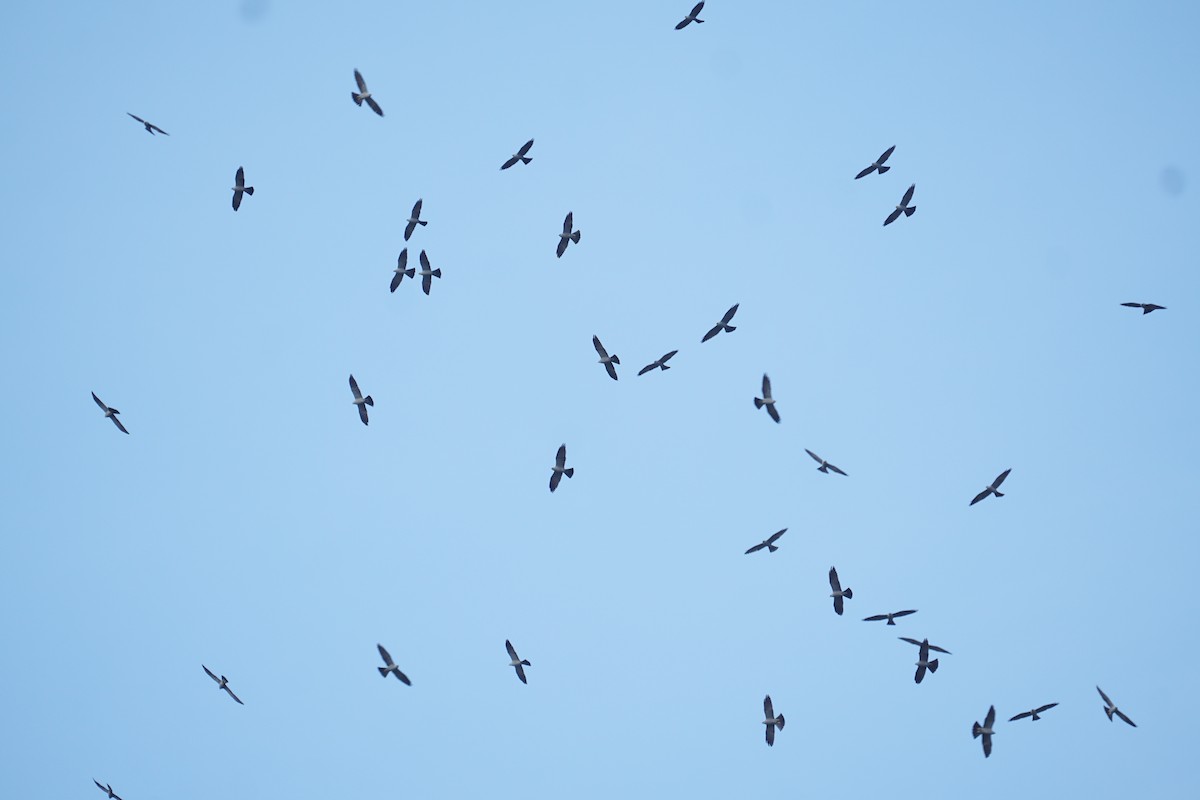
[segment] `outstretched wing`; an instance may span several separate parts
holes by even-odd
[[[515,669],[518,676],[522,683],[527,685],[527,678],[524,669],[524,665],[519,663],[515,665]]]
[[[822,463],[822,459],[810,450],[805,447],[805,452],[815,461],[818,463]]]
[[[354,74],[355,80],[361,94],[368,91],[365,81],[359,70],[355,69]]]
[[[885,227],[893,222],[899,217],[902,212],[902,209],[897,208],[890,213],[883,224]]]
[[[767,719],[774,719],[775,717],[772,701],[768,694],[764,699],[764,721]]]
[[[411,680],[401,671],[396,668],[395,673],[399,680],[400,680],[406,685],[411,686],[412,684]]]
[[[994,705],[989,707],[989,710],[984,722],[984,727],[988,728],[992,728],[994,724],[996,715]]]
[[[998,489],[1011,472],[1011,467],[1000,474],[992,484],[992,488]]]
[[[554,471],[550,477],[549,488],[552,493],[557,489],[562,477],[562,473],[558,471]]]
[[[526,156],[528,152],[534,143],[534,139],[530,138],[518,151],[517,156],[520,157]]]
[[[359,415],[361,420],[364,425],[369,425],[369,420],[367,407],[368,406],[364,403],[357,405]]]
[[[565,467],[566,457],[566,447],[563,443],[558,449],[556,455],[555,463],[557,468],[561,469]]]
[[[990,488],[982,491],[973,498],[969,505],[973,505],[972,506],[988,496],[991,491]]]
[[[148,124],[145,120],[129,112],[127,112],[128,115],[143,125]]]
[[[762,391],[764,400],[771,398],[771,385],[769,377],[764,373],[762,383]]]
[[[902,617],[916,613],[916,610],[904,610],[902,611],[895,612],[890,615],[894,618]]]
[[[844,476],[848,475],[842,470],[834,465],[826,463],[828,469],[838,474]]]
[[[1042,706],[1036,709],[1033,713],[1041,714],[1050,709],[1056,707],[1059,703],[1051,703]]]
[[[661,362],[656,361],[642,368],[637,374],[640,376],[645,374],[660,366]]]
[[[203,664],[202,667],[208,676],[213,679],[216,683],[220,684],[220,678],[216,675]]]
[[[391,666],[395,664],[392,658],[384,646],[377,644],[378,650],[386,666]]]
[[[745,554],[750,554],[758,551],[767,547],[767,542],[764,541],[757,544],[745,551]]]
[[[510,640],[506,640],[505,645],[508,653],[510,657],[510,659],[519,661],[520,660]]]
[[[573,229],[573,212],[569,212],[564,219],[562,232],[567,235],[571,234]]]
[[[1133,302],[1126,302],[1120,304],[1125,307],[1136,308],[1142,308],[1144,304]]]
[[[593,335],[593,344],[596,351],[602,359],[607,359],[609,358],[608,354],[597,336]]]
[[[829,571],[829,583],[833,592],[841,592],[841,587],[838,575],[835,568],[831,567]]]
[[[414,220],[419,219],[423,203],[423,199],[418,199],[414,205],[411,212],[410,217]]]
[[[569,239],[564,237],[561,237],[556,249],[556,253],[557,257],[561,258],[565,251],[568,245]]]
[[[382,117],[384,116],[383,110],[373,97],[369,96],[364,98],[369,107],[378,115]]]
[[[107,413],[108,408],[98,397],[93,391],[92,396],[96,404],[103,410]]]
[[[833,598],[833,604],[835,612],[839,616],[843,614],[844,610],[844,601],[842,595],[838,595]]]
[[[912,638],[908,637],[897,637],[901,640],[914,645],[920,646],[921,642]],[[930,647],[933,648],[932,644]]]
[[[707,341],[714,337],[723,329],[723,325],[719,323],[711,328],[702,338],[702,343]]]
[[[915,183],[908,188],[903,196],[901,203],[902,206],[907,206],[911,200],[915,190]]]
[[[349,377],[349,384],[355,399],[361,399],[362,397],[359,387],[352,373]]]
[[[862,170],[855,176],[855,180],[861,179],[867,175],[872,173],[876,168],[876,164],[872,164],[866,168]]]
[[[229,695],[229,696],[239,704],[244,705],[243,700],[242,702],[235,693],[227,686],[222,687]]]
[[[888,619],[888,614],[879,614],[877,615],[873,615],[863,619],[863,621],[882,621]]]
[[[520,160],[519,156],[514,155],[507,160],[503,163],[500,169],[505,170],[510,168]]]
[[[953,653],[947,650],[938,646],[930,644],[929,649],[933,651],[949,655]]]
[[[235,186],[239,188],[244,187],[245,183],[244,175],[244,171],[243,167],[239,166],[236,173],[235,180]]]
[[[663,355],[659,360],[659,364],[662,365],[666,363],[678,353],[678,350],[673,350],[668,353]]]
[[[982,738],[982,745],[985,758],[990,756],[992,749],[992,734],[984,734]]]
[[[1137,727],[1135,723],[1126,715],[1118,709],[1114,709],[1114,714],[1119,717],[1125,722],[1133,727]]]
[[[734,305],[722,316],[722,325],[727,325],[732,320],[738,309],[740,303]]]
[[[883,152],[883,153],[874,164],[882,166],[887,160],[895,149],[895,144]]]
[[[780,530],[773,534],[766,540],[768,544],[773,544],[787,531],[786,527],[785,529]]]
[[[170,134],[156,125],[150,123],[149,126],[153,131],[157,131],[162,134],[169,136]]]
[[[781,420],[779,413],[776,408],[775,404],[770,404],[767,408],[768,415],[778,424]]]
[[[122,423],[115,414],[111,418],[118,429],[125,434],[129,433]]]
[[[1027,711],[1018,714],[1013,717],[1009,719],[1010,722],[1017,721],[1024,718],[1031,717],[1035,712],[1031,711]]]

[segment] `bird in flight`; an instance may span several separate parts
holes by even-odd
[[[1097,690],[1107,706],[1103,709],[1111,722],[1113,719],[1114,715],[1120,718],[1132,727],[1137,727],[1133,721],[1121,711],[1117,707],[1101,689],[1097,686]]]
[[[572,478],[575,470],[565,466],[566,460],[566,445],[562,444],[558,450],[556,455],[555,464],[552,469],[552,474],[549,484],[549,488],[551,492],[555,492],[564,474],[568,478]]]
[[[996,497],[1002,497],[1005,495],[998,490],[1011,471],[1011,467],[1003,472],[989,485],[985,489],[975,496],[969,505],[974,505],[989,496],[989,494],[995,494]]]
[[[359,71],[355,68],[354,73],[355,80],[359,90],[358,92],[352,92],[352,98],[356,104],[361,107],[363,100],[380,117],[384,116],[384,113],[367,88],[365,80]]]
[[[771,384],[768,376],[764,373],[762,381],[762,398],[756,397],[754,399],[756,409],[766,406],[768,415],[777,423],[780,423],[780,416],[775,406],[776,401],[771,394]]]
[[[740,304],[734,304],[731,308],[726,311],[720,322],[713,326],[702,338],[702,343],[709,340],[721,332],[731,333],[736,330],[736,326],[728,325],[736,313]]]
[[[127,111],[128,115],[143,125],[146,131],[154,135],[156,131],[165,135],[169,135],[168,133],[157,126]]]
[[[675,26],[675,30],[681,30],[693,22],[701,24],[705,21],[698,18],[705,4],[703,1],[696,4],[687,16]]]
[[[894,619],[916,613],[916,610],[905,610],[896,612],[874,615],[863,619],[863,621],[880,621],[887,620],[886,624],[893,626],[895,625]]]
[[[367,406],[373,407],[374,403],[373,399],[370,395],[363,397],[352,373],[349,378],[350,387],[354,396],[353,404],[357,406],[360,418],[364,425],[369,425]]]
[[[239,704],[245,705],[232,691],[228,686],[228,679],[223,675],[219,677],[206,667],[202,665],[205,672],[218,684],[218,688],[226,691],[231,698]]]
[[[110,784],[103,785],[94,779],[93,780],[98,788],[105,792],[110,800],[122,800],[112,789]]]
[[[641,369],[637,374],[640,376],[652,371],[657,368],[663,371],[670,369],[670,367],[666,362],[668,361],[678,353],[678,350],[673,350]]]
[[[818,471],[828,474],[831,471],[840,475],[846,476],[846,473],[839,468],[829,463],[825,460],[806,448],[805,447],[805,452],[815,461],[819,463]]]
[[[1142,303],[1128,302],[1120,304],[1125,307],[1138,308],[1143,310],[1143,315],[1148,314],[1156,310],[1166,310],[1166,307],[1151,303]]]
[[[774,544],[787,530],[786,528],[776,532],[766,539],[748,549],[744,554],[750,554],[766,548],[771,554],[780,548]]]
[[[776,729],[780,730],[784,729],[785,719],[783,714],[775,715],[771,699],[768,694],[764,699],[764,719],[762,722],[766,727],[766,742],[769,746],[773,746],[775,738],[775,733]]]
[[[125,434],[129,433],[121,422],[117,417],[120,413],[117,409],[109,407],[105,404],[92,391],[92,396],[95,402],[103,411],[106,418],[110,418],[119,430]]]
[[[833,606],[835,611],[839,616],[843,614],[844,606],[843,598],[848,599],[852,599],[853,595],[852,589],[847,588],[844,591],[841,587],[836,568],[831,567],[829,573],[829,581],[832,592],[830,596],[833,598]]]
[[[603,363],[609,376],[614,380],[618,380],[618,376],[615,369],[614,365],[619,365],[620,361],[617,355],[609,355],[600,341],[597,336],[593,335],[593,344],[596,351],[600,358],[599,363]]]
[[[889,225],[897,219],[902,213],[906,216],[911,216],[917,210],[915,205],[909,205],[915,190],[915,183],[906,190],[901,201],[888,216],[883,224],[885,226]]]
[[[413,207],[409,219],[408,217],[403,240],[408,241],[415,229],[417,225],[426,226],[427,220],[421,220],[420,215],[423,202],[422,198],[417,200]]]
[[[883,152],[881,156],[869,166],[858,173],[855,177],[856,181],[877,170],[882,175],[891,169],[890,165],[885,167],[885,163],[895,149],[895,144]]]
[[[581,234],[579,230],[573,230],[573,212],[568,212],[563,223],[562,233],[559,234],[560,240],[557,247],[557,257],[561,258],[567,248],[569,243],[579,244]]]
[[[432,283],[432,278],[442,278],[442,272],[440,268],[436,269],[431,269],[430,263],[424,250],[422,250],[419,255],[421,269],[417,274],[422,277],[422,288],[425,294],[429,296]]]
[[[1039,707],[1032,710],[1020,713],[1009,719],[1010,722],[1019,720],[1024,718],[1031,717],[1033,722],[1040,719],[1040,715],[1046,711],[1055,707],[1059,703],[1051,703]]]
[[[993,705],[989,709],[982,727],[978,722],[974,722],[972,730],[973,738],[983,737],[982,742],[982,746],[985,757],[989,757],[992,749],[992,736],[994,733],[993,727],[995,719],[995,710]]]
[[[416,269],[407,267],[408,253],[406,248],[404,248],[398,258],[397,265],[390,286],[390,290],[394,293],[402,281],[404,277],[413,278]]]
[[[233,193],[232,206],[235,213],[239,208],[242,201],[243,193],[252,196],[254,193],[254,187],[245,185],[244,170],[240,165],[235,176],[235,184],[232,188]]]
[[[382,677],[386,679],[389,673],[394,673],[397,678],[406,685],[411,686],[412,684],[409,678],[397,667],[389,653],[381,644],[377,644],[378,650],[385,664],[385,667],[377,667]]]
[[[927,645],[929,650],[949,655],[952,654],[943,648],[930,644]],[[897,637],[901,640],[917,646],[921,646],[922,642],[909,637]]]
[[[937,658],[930,660],[929,656],[930,650],[930,646],[926,638],[919,645],[919,654],[916,671],[914,677],[915,683],[920,684],[924,678],[927,668],[930,673],[936,673],[939,663]]]
[[[530,163],[533,159],[526,155],[533,145],[535,139],[530,139],[500,167],[501,170],[506,170],[513,166],[519,161],[524,164]]]
[[[506,640],[506,647],[510,660],[510,666],[514,667],[517,675],[523,684],[527,684],[527,680],[524,667],[532,664],[527,660],[523,660],[519,657],[510,641]]]

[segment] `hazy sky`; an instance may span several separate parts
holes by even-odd
[[[1200,4],[1177,3],[708,2],[701,24],[673,30],[692,2],[13,2],[0,7],[5,283],[0,302],[4,363],[0,585],[4,795],[98,800],[95,777],[129,800],[402,797],[1136,797],[1194,792],[1198,461],[1197,262]],[[410,206],[420,197],[429,223],[407,245],[444,271],[427,298],[413,281],[387,291]],[[954,652],[919,687],[912,682],[916,650],[896,636],[926,637]],[[993,703],[1000,719],[990,760],[969,731]],[[765,693],[789,722],[769,750],[760,723]],[[380,679],[375,643],[384,643],[414,685]],[[771,374],[782,424],[753,407],[763,372]],[[386,117],[351,102],[354,68],[361,69]],[[555,449],[565,442],[576,477],[547,491]],[[349,373],[377,402],[364,428],[350,403]],[[832,564],[855,595],[835,616],[825,575]],[[885,228],[880,223],[913,181],[918,212]],[[700,345],[700,336],[737,301],[736,331]],[[556,260],[557,233],[570,210],[583,240]],[[595,362],[594,333],[622,362],[617,383]],[[1000,471],[1012,467],[1003,498],[967,504]],[[239,165],[257,191],[233,213],[230,188]],[[526,687],[507,665],[506,638],[532,663]],[[1140,727],[1105,719],[1098,683]],[[502,172],[497,167],[531,136],[533,163]],[[852,177],[892,144],[889,174]],[[91,391],[122,412],[126,437],[92,404]],[[1007,717],[1048,701],[1061,704],[1036,724]],[[244,708],[219,692],[200,664],[228,677]],[[675,348],[672,370],[636,377],[637,369]],[[892,629],[862,616],[918,608]],[[784,526],[779,552],[742,552]],[[820,475],[805,446],[850,474]],[[149,119],[171,135],[150,137],[126,112]],[[1123,301],[1156,302],[1169,308],[1145,317]]]

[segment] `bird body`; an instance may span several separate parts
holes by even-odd
[[[618,376],[614,365],[619,365],[620,361],[618,356],[614,354],[610,356],[596,335],[593,335],[593,345],[600,358],[598,363],[603,364],[609,376],[614,380],[618,380]]]
[[[788,530],[785,528],[776,532],[766,539],[745,551],[745,554],[750,554],[766,548],[771,554],[780,548],[774,543]]]
[[[836,568],[831,567],[828,576],[831,589],[832,590],[830,595],[833,599],[834,610],[839,616],[843,614],[844,606],[844,599],[852,599],[854,595],[851,588],[842,589]]]
[[[931,673],[936,673],[939,663],[938,659],[929,659],[930,646],[927,639],[921,641],[919,652],[919,659],[916,663],[916,671],[914,679],[917,684],[921,683],[927,670]]]
[[[978,738],[982,736],[982,746],[985,757],[989,757],[992,750],[992,737],[994,733],[993,729],[995,718],[995,707],[991,706],[985,718],[984,724],[980,725],[977,721],[973,724],[972,731],[973,738]]]
[[[912,184],[906,191],[900,203],[896,205],[894,209],[885,220],[883,224],[885,226],[892,224],[902,213],[909,218],[916,210],[916,205],[909,205],[915,190],[915,184]]]
[[[509,665],[515,669],[517,675],[523,684],[527,684],[527,679],[524,668],[532,665],[528,660],[524,660],[519,657],[510,641],[506,640],[505,644],[510,660]]]
[[[128,115],[143,125],[146,131],[152,135],[154,135],[156,131],[165,135],[169,135],[168,133],[157,126],[127,111]]]
[[[642,368],[638,373],[639,376],[643,375],[656,369],[663,371],[667,370],[671,368],[666,362],[668,361],[678,353],[678,350],[673,350],[656,360]]]
[[[371,93],[367,88],[365,80],[359,71],[355,68],[354,73],[355,80],[358,87],[359,92],[352,92],[352,98],[356,104],[361,107],[364,100],[370,108],[380,117],[385,115],[378,103],[373,98]]]
[[[501,170],[507,170],[519,161],[523,164],[527,164],[531,162],[532,158],[526,155],[533,145],[535,139],[530,139],[500,167]]]
[[[254,187],[245,185],[244,168],[239,166],[235,176],[235,183],[232,189],[233,193],[232,205],[235,212],[239,209],[242,201],[243,194],[253,196],[254,192]]]
[[[564,474],[567,478],[572,478],[575,471],[573,467],[569,468],[565,466],[566,460],[566,444],[562,444],[557,452],[554,466],[552,468],[552,474],[549,484],[550,491],[553,493],[558,487]]]
[[[369,425],[367,406],[374,406],[373,398],[369,395],[363,396],[352,373],[349,378],[350,385],[354,397],[353,404],[357,407],[361,421],[365,425]]]
[[[1141,308],[1144,316],[1156,310],[1166,310],[1166,307],[1165,307],[1151,303],[1144,303],[1129,302],[1121,304],[1123,307]]]
[[[735,304],[726,311],[720,322],[713,326],[702,338],[701,343],[705,342],[722,332],[730,333],[736,330],[736,326],[728,325],[736,313],[740,304]]]
[[[1041,718],[1040,715],[1046,711],[1055,707],[1059,703],[1050,703],[1018,714],[1008,720],[1011,722],[1029,717],[1033,721],[1037,721]]]
[[[806,448],[805,452],[815,461],[819,463],[818,471],[828,474],[832,471],[837,474],[846,476],[846,473],[837,467],[831,464],[821,457]]]
[[[122,800],[112,789],[110,784],[100,784],[98,780],[93,779],[95,784],[101,791],[105,792],[110,800]]]
[[[406,247],[398,257],[397,266],[394,271],[390,286],[390,291],[394,293],[402,281],[404,277],[413,278],[416,269],[407,267],[408,253]]]
[[[430,263],[425,251],[423,249],[419,255],[419,259],[421,266],[421,270],[416,273],[422,277],[422,289],[425,294],[429,296],[432,283],[432,278],[442,278],[442,272],[440,268],[436,269],[431,268]]]
[[[760,409],[765,406],[768,414],[776,423],[780,423],[780,416],[776,408],[775,403],[776,402],[771,393],[771,383],[769,377],[764,373],[762,381],[762,398],[756,397],[754,399],[755,407]]]
[[[1097,685],[1097,689],[1105,704],[1104,710],[1111,723],[1115,715],[1132,727],[1137,727],[1135,723],[1119,709],[1101,689]]]
[[[573,212],[568,212],[563,222],[562,231],[559,235],[560,240],[556,251],[557,257],[561,258],[570,243],[578,244],[581,237],[581,231],[573,229]]]
[[[776,730],[783,730],[785,723],[785,719],[783,714],[775,714],[770,696],[768,694],[764,700],[764,719],[762,722],[766,727],[766,742],[769,746],[773,746],[775,737]]]
[[[895,618],[906,616],[916,613],[916,610],[904,610],[900,611],[870,616],[862,620],[864,621],[881,621],[886,620],[886,625],[895,626]]]
[[[675,26],[675,30],[681,30],[693,22],[700,24],[705,22],[698,17],[706,3],[702,1],[697,3],[686,17]]]
[[[96,394],[92,392],[93,401],[103,410],[105,418],[111,419],[117,428],[125,434],[129,433],[117,416],[121,413],[116,409],[108,406],[100,400]]]
[[[223,674],[219,677],[202,664],[202,667],[208,676],[216,682],[219,690],[223,690],[235,701],[239,704],[244,705],[243,701],[238,698],[228,686],[228,680]]]
[[[426,220],[421,220],[420,217],[423,202],[422,198],[417,200],[413,207],[409,217],[406,221],[406,226],[404,234],[404,240],[408,241],[415,229],[417,225],[424,226],[428,224]]]
[[[856,181],[875,171],[882,175],[892,168],[884,165],[887,160],[895,149],[895,144],[886,150],[880,157],[869,166],[858,173],[855,177]]]
[[[993,494],[997,497],[1003,497],[1004,493],[997,491],[1011,471],[1011,467],[1003,472],[990,484],[985,489],[975,496],[969,505],[973,505]]]
[[[381,644],[377,644],[377,648],[383,661],[386,666],[377,668],[384,679],[390,674],[393,674],[402,682],[406,685],[413,685],[410,680],[398,667],[388,652]]]

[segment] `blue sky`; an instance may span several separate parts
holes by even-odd
[[[13,3],[0,10],[7,283],[0,300],[5,366],[0,582],[6,792],[15,797],[96,797],[93,776],[127,799],[284,796],[541,797],[827,795],[1127,797],[1189,789],[1196,657],[1196,370],[1197,69],[1196,4],[707,3],[704,24],[673,31],[692,3]],[[387,292],[409,208],[420,197],[429,223],[407,245],[444,271],[428,298],[411,282]],[[986,762],[969,729],[995,703],[1001,720],[1047,701],[1062,704],[1036,724],[1002,722]],[[918,687],[903,636],[926,637],[954,652]],[[759,723],[765,693],[789,721],[769,750]],[[415,685],[379,680],[375,643],[385,644]],[[387,114],[382,120],[349,100],[357,67]],[[551,496],[545,485],[561,442],[578,473]],[[825,574],[833,564],[856,597],[834,616]],[[772,376],[781,425],[752,405],[764,371]],[[884,229],[880,223],[913,181],[918,213]],[[349,373],[377,403],[365,428],[350,405]],[[738,330],[701,345],[700,336],[736,301]],[[583,235],[560,261],[552,254],[567,210]],[[1139,724],[1137,730],[1104,719],[1097,683]],[[967,508],[970,498],[1007,467],[1006,497]],[[228,190],[239,165],[257,192],[234,214]],[[595,362],[592,334],[623,360],[617,383]],[[532,662],[526,687],[506,667],[505,638]],[[531,136],[533,163],[500,173],[497,166]],[[921,610],[892,629],[860,618],[905,607]],[[126,438],[92,405],[90,391],[122,411]],[[219,694],[200,664],[228,676],[244,707]],[[852,176],[894,143],[888,175]],[[817,474],[806,446],[848,471],[848,478]],[[638,368],[675,348],[671,371],[636,377]],[[779,553],[741,553],[783,526]],[[125,112],[145,117],[171,134],[151,138]],[[1145,318],[1123,301],[1168,306]]]

